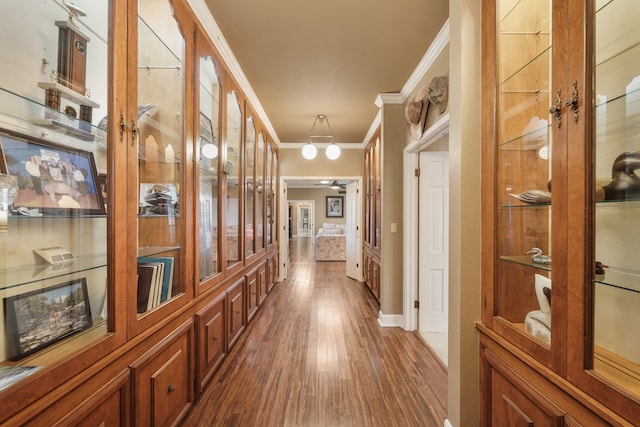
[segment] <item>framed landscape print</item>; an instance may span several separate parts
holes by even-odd
[[[2,172],[16,177],[18,184],[18,193],[13,205],[31,210],[36,209],[45,214],[105,214],[104,201],[98,187],[96,167],[92,153],[56,144],[45,140],[0,129],[0,147],[1,151],[0,168]]]
[[[11,360],[17,360],[55,343],[64,338],[93,326],[85,277],[75,280],[13,296],[4,298],[4,302],[7,330],[7,335]]]
[[[343,207],[344,205],[344,196],[326,196],[326,217],[328,218],[332,217],[337,218],[342,218],[344,215]]]

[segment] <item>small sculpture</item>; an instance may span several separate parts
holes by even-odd
[[[533,254],[531,258],[533,263],[544,264],[550,264],[551,262],[551,257],[548,255],[543,255],[543,251],[539,248],[535,247],[533,248],[526,253],[529,254]]]
[[[429,89],[428,98],[431,103],[438,108],[438,113],[442,114],[446,111],[448,100],[448,80],[447,76],[437,76],[432,79],[429,85]]]
[[[546,191],[534,189],[532,190],[528,190],[524,192],[519,194],[513,193],[509,193],[510,196],[515,198],[523,202],[530,204],[551,204],[551,193]]]
[[[599,261],[595,261],[595,274],[598,275],[604,275],[605,271],[604,268],[608,268],[610,266],[603,264],[603,263]]]
[[[607,185],[603,186],[605,200],[620,200],[640,198],[640,177],[637,176],[634,171],[640,168],[640,152],[626,152],[619,155],[615,160],[612,167],[612,182]]]
[[[527,313],[525,317],[525,331],[538,338],[548,344],[551,342],[551,291],[552,287],[550,278],[535,273],[535,291],[539,306],[539,310],[534,310]]]

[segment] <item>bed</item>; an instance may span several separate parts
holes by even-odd
[[[315,250],[315,261],[346,261],[346,237],[345,233],[347,225],[343,224],[323,223],[323,226],[319,230],[314,240]]]

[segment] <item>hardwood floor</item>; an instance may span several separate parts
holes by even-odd
[[[397,328],[382,328],[377,321],[379,306],[364,284],[345,277],[345,262],[314,262],[310,239],[293,239],[290,246],[289,279],[276,285],[182,424],[188,426],[400,426],[442,427],[446,417],[447,381],[446,373],[429,352],[416,334]]]

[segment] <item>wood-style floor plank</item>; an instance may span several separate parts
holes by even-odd
[[[301,238],[290,241],[289,279],[276,285],[182,424],[188,426],[399,426],[441,427],[446,417],[447,375],[416,334],[397,328],[382,328],[377,321],[379,306],[364,284],[345,277],[344,262],[314,262],[310,239]]]

